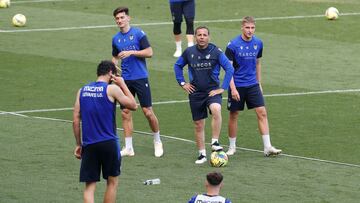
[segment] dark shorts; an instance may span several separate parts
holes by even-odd
[[[183,14],[185,18],[194,20],[195,14],[195,4],[194,0],[188,0],[190,1],[180,2],[170,3],[170,8],[173,22],[180,23],[182,22],[182,16]]]
[[[203,119],[208,117],[208,115],[207,111],[211,103],[217,103],[221,105],[222,100],[222,96],[221,95],[217,95],[210,97],[209,97],[208,93],[202,92],[196,92],[189,95],[189,102],[192,114],[193,121],[195,121]]]
[[[246,87],[238,87],[236,88],[239,93],[240,97],[240,101],[233,100],[231,96],[231,91],[229,88],[228,97],[228,103],[227,107],[229,111],[240,111],[244,110],[244,106],[246,102],[246,104],[248,109],[251,109],[259,107],[265,106],[264,98],[263,97],[259,84],[257,84],[252,86]]]
[[[110,175],[114,177],[119,176],[121,172],[120,168],[121,164],[120,146],[118,140],[111,140],[88,145],[82,148],[82,155],[80,171],[80,182],[96,182],[100,181],[100,174],[102,170],[103,179],[107,179]]]
[[[133,80],[125,80],[125,82],[128,87],[130,91],[134,96],[134,97],[137,95],[139,102],[141,107],[151,107],[152,105],[152,101],[150,87],[147,77],[143,79]],[[121,109],[124,109],[123,105],[122,107],[121,105]]]

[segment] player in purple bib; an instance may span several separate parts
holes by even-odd
[[[94,194],[96,186],[96,182],[100,181],[100,175],[102,171],[103,178],[107,180],[106,189],[104,199],[107,202],[115,202],[118,182],[118,177],[120,173],[121,160],[120,151],[119,139],[116,132],[116,101],[130,110],[135,110],[137,107],[136,101],[122,78],[114,75],[117,71],[115,65],[110,61],[103,61],[98,65],[97,72],[97,81],[89,83],[80,89],[77,94],[73,114],[73,130],[76,142],[74,153],[76,158],[81,159],[80,176],[80,182],[85,182],[84,196],[84,202],[94,202]],[[112,80],[116,84],[110,84]]]

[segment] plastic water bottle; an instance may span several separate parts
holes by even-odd
[[[151,185],[160,184],[160,182],[161,182],[159,178],[155,178],[157,179],[151,179],[144,181],[144,185]]]

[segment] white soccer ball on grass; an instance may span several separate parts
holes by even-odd
[[[334,20],[338,18],[339,17],[339,13],[338,9],[337,9],[334,7],[330,7],[326,10],[325,15],[325,17],[329,20]]]
[[[12,23],[14,26],[21,27],[25,25],[26,23],[26,17],[22,14],[16,14],[12,19]]]
[[[6,8],[10,7],[10,0],[0,0],[0,8]]]

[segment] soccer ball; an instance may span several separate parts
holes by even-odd
[[[334,20],[338,18],[339,16],[339,12],[335,7],[331,7],[327,9],[325,13],[326,18],[329,20]]]
[[[223,151],[215,151],[211,153],[210,160],[210,165],[214,167],[221,167],[226,166],[228,162],[228,158],[227,154]]]
[[[10,7],[10,0],[0,0],[0,8],[6,8]]]
[[[14,26],[21,27],[25,25],[26,23],[26,17],[22,14],[17,14],[12,18],[12,22]]]

